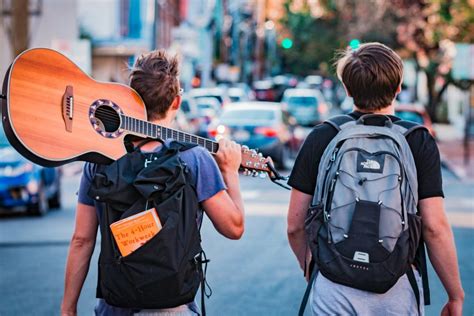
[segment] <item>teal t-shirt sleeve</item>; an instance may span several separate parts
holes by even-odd
[[[93,165],[90,163],[85,163],[80,183],[80,185],[78,193],[78,202],[87,205],[94,206],[94,201],[93,199],[89,197],[87,193],[91,184],[92,180],[92,175]]]
[[[219,192],[226,189],[226,187],[221,173],[215,160],[207,150],[201,147],[196,147],[182,153],[181,156],[184,162],[188,164],[193,175],[193,179],[195,180],[195,185],[198,201],[202,202],[210,198]]]

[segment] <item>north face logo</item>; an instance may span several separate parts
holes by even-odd
[[[368,173],[383,173],[385,158],[385,154],[372,154],[360,151],[357,155],[357,172]]]
[[[365,161],[360,163],[364,169],[376,169],[376,170],[380,169],[380,165],[377,161],[368,159]]]

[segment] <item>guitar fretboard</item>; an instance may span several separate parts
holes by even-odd
[[[145,121],[124,115],[121,115],[121,124],[120,128],[124,129],[128,131],[143,135],[152,138],[159,138],[163,140],[171,139],[182,142],[187,142],[196,144],[205,148],[210,152],[214,154],[218,151],[218,143],[214,141],[201,137],[180,131],[170,128],[165,127]]]

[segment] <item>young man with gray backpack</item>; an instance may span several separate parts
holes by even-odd
[[[354,111],[348,115],[335,117],[315,127],[306,140],[298,155],[289,182],[292,188],[288,217],[288,236],[290,244],[308,281],[308,285],[300,310],[301,316],[308,301],[313,315],[424,315],[424,305],[429,303],[428,283],[425,258],[425,243],[430,260],[448,295],[448,301],[442,310],[441,315],[462,315],[464,292],[461,285],[453,236],[444,209],[439,152],[434,140],[425,127],[395,117],[393,100],[400,91],[403,75],[403,66],[400,57],[387,46],[377,43],[367,43],[354,50],[347,50],[337,63],[337,73],[347,92],[354,100]]]

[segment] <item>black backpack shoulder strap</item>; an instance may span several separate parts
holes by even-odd
[[[353,121],[355,121],[355,119],[349,115],[340,115],[329,118],[328,120],[324,121],[324,123],[328,124],[335,128],[338,132],[341,130],[341,126],[348,122]]]
[[[428,275],[424,242],[423,237],[421,237],[416,256],[419,258],[421,267],[417,267],[420,271],[422,281],[424,301],[424,305],[430,305],[430,290],[429,286]],[[404,136],[406,137],[413,132],[420,129],[423,129],[429,132],[427,128],[420,124],[413,122],[405,120],[399,120],[392,123],[402,127],[406,129]],[[407,274],[409,278],[410,283],[415,293],[417,300],[419,306],[420,302],[419,292],[414,277],[413,272],[410,268]]]
[[[405,120],[399,120],[392,123],[400,126],[406,129],[405,133],[404,131],[404,136],[406,137],[410,134],[416,130],[421,129],[428,131],[428,129],[424,126],[420,124],[413,122]]]

